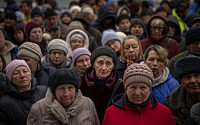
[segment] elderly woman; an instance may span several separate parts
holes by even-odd
[[[85,72],[87,68],[91,66],[90,58],[91,54],[89,50],[87,48],[81,47],[83,48],[78,48],[73,51],[72,54],[72,67],[71,65],[72,69],[73,69],[78,72],[81,76],[84,75]]]
[[[144,61],[147,66],[152,70],[154,78],[154,83],[152,86],[152,91],[151,89],[152,94],[156,97],[161,104],[164,104],[165,102],[166,97],[177,87],[179,86],[179,84],[177,80],[172,77],[170,73],[168,68],[167,67],[169,61],[167,57],[168,53],[167,54],[167,50],[162,47],[158,45],[152,45],[148,47],[144,55]]]
[[[74,70],[67,68],[61,68],[56,70],[54,73],[50,78],[49,83],[49,88],[47,91],[45,98],[35,103],[32,107],[27,120],[27,125],[44,124],[61,125],[59,124],[68,125],[100,125],[95,107],[93,102],[88,98],[83,96],[79,88],[81,83],[81,81],[80,77]]]
[[[145,64],[140,64],[134,63],[127,68],[124,75],[123,82],[126,92],[122,94],[118,95],[112,100],[113,104],[113,105],[109,107],[106,111],[105,117],[104,118],[103,125],[130,125],[134,124],[139,125],[149,125],[147,124],[154,125],[174,125],[176,124],[169,109],[165,106],[159,103],[156,99],[151,93],[151,89],[152,85],[154,82],[153,74],[150,68]]]
[[[29,67],[24,60],[13,60],[6,68],[6,75],[8,79],[8,81],[6,84],[6,88],[4,92],[2,97],[0,99],[0,124],[3,125],[26,125],[27,117],[32,105],[33,104],[44,97],[47,89],[45,86],[41,86],[37,85],[35,78],[31,76],[31,71]]]
[[[117,62],[117,58],[115,53],[110,47],[106,46],[101,46],[94,50],[91,56],[91,67],[88,68],[85,73],[82,77],[82,83],[80,88],[84,96],[86,96],[93,100],[100,120],[104,119],[103,118],[104,113],[106,109],[110,104],[109,99],[111,102],[112,96],[110,95],[114,94],[115,95],[124,92],[124,88],[123,85],[119,79],[117,72],[115,69]]]
[[[41,61],[44,62],[48,63],[49,64],[53,67],[58,68],[69,68],[71,64],[71,59],[67,57],[68,51],[68,45],[64,40],[60,39],[55,39],[51,40],[47,47],[47,49],[48,55],[46,55],[43,57],[42,57]]]
[[[130,65],[134,63],[141,63],[139,62],[143,61],[143,53],[142,48],[140,42],[141,41],[138,41],[137,37],[136,37],[132,35],[128,35],[123,41],[121,47],[121,53],[120,57],[118,61],[118,64],[116,68],[118,71],[120,78],[123,78],[124,72],[127,68]]]

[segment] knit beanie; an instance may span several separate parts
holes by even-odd
[[[5,19],[15,19],[13,20],[17,21],[17,17],[15,13],[16,12],[11,12],[13,11],[6,13],[5,14]]]
[[[72,21],[67,28],[66,34],[68,35],[72,30],[79,29],[84,31],[84,28],[81,22],[79,21]]]
[[[179,79],[183,77],[185,75],[192,73],[200,73],[200,58],[196,56],[188,55],[190,56],[186,56],[184,57],[179,59],[175,64],[174,70],[176,74],[176,75]]]
[[[192,20],[200,15],[196,13],[192,13],[188,15],[187,15],[184,20],[185,24],[186,23],[189,28],[191,28],[192,24]]]
[[[51,16],[57,16],[57,15],[54,9],[47,8],[45,12],[44,13],[44,19],[46,19]]]
[[[42,57],[42,53],[40,48],[39,45],[38,45],[35,43],[30,42],[26,42],[24,43],[18,48],[18,52],[17,56],[19,57],[20,56],[27,56],[32,58],[38,61],[40,61],[41,57]]]
[[[78,10],[79,13],[81,11],[81,7],[77,5],[75,5],[71,7],[70,10],[71,14],[73,11],[74,10]]]
[[[103,32],[102,39],[102,45],[105,45],[108,41],[113,40],[117,40],[121,43],[122,42],[121,38],[117,35],[115,31],[110,29],[111,30],[106,30]]]
[[[82,7],[82,12],[84,12],[88,13],[92,15],[94,15],[94,11],[92,7],[88,5],[86,5]]]
[[[63,16],[66,15],[71,18],[71,13],[67,11],[66,11],[61,14],[61,18],[65,17]]]
[[[31,14],[31,18],[33,18],[34,14],[35,16],[36,14],[41,16],[42,18],[42,13],[40,9],[37,7],[36,7],[32,10]]]
[[[124,19],[128,19],[130,23],[131,21],[131,19],[128,15],[124,14],[123,15],[119,15],[116,20],[116,25],[117,25]]]
[[[20,66],[24,66],[27,67],[28,70],[31,74],[31,71],[29,67],[25,61],[24,60],[20,60],[16,59],[16,60],[11,61],[6,67],[5,69],[6,73],[7,76],[10,81],[11,81],[12,76],[15,69]]]
[[[200,27],[193,27],[191,28],[190,28],[188,32],[187,31],[185,41],[186,45],[188,45],[195,42],[200,41]]]
[[[42,29],[41,25],[35,22],[31,21],[29,22],[25,25],[24,30],[28,37],[30,36],[30,33],[32,29],[38,27]]]
[[[97,57],[102,56],[107,56],[113,59],[114,64],[115,68],[117,64],[117,59],[118,61],[116,54],[110,47],[106,46],[101,46],[97,48],[92,52],[90,59],[91,61],[91,65],[94,66],[94,63]]]
[[[129,84],[134,83],[145,83],[151,88],[153,84],[154,80],[153,74],[150,68],[145,64],[142,64],[134,63],[130,65],[125,71],[123,78],[123,82],[125,89],[126,89]]]
[[[80,56],[82,55],[86,55],[91,56],[91,55],[90,51],[86,48],[84,47],[79,48],[75,49],[72,53],[72,64],[75,64],[76,59]]]
[[[68,51],[68,49],[67,51],[68,45],[64,40],[60,39],[54,39],[52,40],[51,40],[47,47],[47,52],[50,53],[51,51],[52,50],[56,50],[54,49],[61,50],[67,55]]]
[[[70,40],[71,42],[74,38],[78,37],[79,38],[84,42],[84,38],[82,34],[78,33],[76,33],[72,35]]]
[[[55,90],[57,86],[64,84],[72,84],[76,87],[77,91],[80,87],[81,81],[81,79],[77,72],[72,69],[68,68],[58,68],[60,69],[56,69],[54,73],[49,77],[49,81],[48,83],[51,90],[53,94],[55,94]]]

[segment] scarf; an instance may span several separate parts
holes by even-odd
[[[154,87],[165,82],[167,80],[169,73],[169,69],[168,68],[164,68],[162,71],[162,75],[161,73],[160,77],[154,79],[154,84],[151,86]]]

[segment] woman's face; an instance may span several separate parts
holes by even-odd
[[[27,67],[23,66],[18,66],[13,72],[11,79],[12,82],[19,90],[24,91],[28,90],[29,87],[31,83],[31,73],[28,69]]]
[[[96,74],[99,79],[104,79],[108,77],[111,73],[114,67],[114,63],[112,58],[107,56],[100,56],[98,57],[97,57],[94,63],[94,67]]]
[[[150,87],[145,83],[131,83],[131,84],[127,86],[126,93],[130,102],[131,102],[138,105],[143,103],[143,102],[147,101],[150,95]]]
[[[71,42],[70,41],[72,51],[78,48],[83,47],[84,47],[84,43],[82,39],[78,37],[74,38],[73,38]]]
[[[56,87],[55,92],[56,97],[58,101],[64,108],[67,107],[73,103],[75,99],[76,93],[76,89],[74,85],[73,84],[69,84],[65,83],[67,84],[63,84]]]
[[[34,28],[31,30],[29,38],[31,42],[38,43],[42,42],[42,37],[43,39],[42,34],[42,29],[39,27],[35,27],[37,28]]]
[[[128,59],[132,60],[136,60],[139,56],[139,48],[138,41],[134,39],[130,38],[132,39],[128,39],[123,42],[125,42],[124,45],[125,58]]]
[[[148,56],[146,60],[145,58],[145,62],[150,69],[152,70],[154,77],[154,78],[158,78],[162,73],[162,71],[164,67],[164,63],[157,53],[156,51],[152,50],[150,50],[148,54]]]
[[[23,31],[19,30],[20,31],[15,31],[14,34],[14,39],[17,40],[15,41],[20,43],[24,41],[24,35]]]
[[[78,71],[82,74],[84,74],[87,68],[91,66],[90,59],[91,58],[87,55],[83,55],[79,56],[76,60],[76,66],[75,66]]]

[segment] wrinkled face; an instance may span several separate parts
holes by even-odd
[[[32,21],[33,21],[39,24],[42,24],[43,20],[42,16],[41,16],[37,14],[36,14],[32,17]]]
[[[137,41],[134,39],[128,39],[123,42],[125,42],[124,45],[125,58],[128,59],[132,60],[136,60],[138,58],[139,54],[139,48],[138,41]]]
[[[17,22],[13,19],[5,19],[5,26],[8,27],[13,27],[16,23]]]
[[[124,19],[122,19],[118,25],[119,29],[119,31],[125,32],[129,32],[130,26],[130,20],[126,18]]]
[[[61,19],[63,23],[68,24],[71,20],[71,18],[67,15],[65,14],[62,19]]]
[[[175,35],[176,30],[175,27],[171,26],[169,26],[169,28],[168,37],[169,37],[173,38]]]
[[[188,46],[189,49],[192,55],[193,54],[199,56],[200,56],[200,41],[196,41],[198,42],[194,42],[189,45]]]
[[[40,27],[36,27],[31,30],[29,38],[30,40],[31,41],[35,43],[39,43],[42,42],[42,37],[43,39],[42,34],[42,29]]]
[[[65,83],[67,84],[63,84],[56,87],[55,92],[56,98],[61,105],[65,108],[72,104],[74,102],[76,94],[76,89],[74,85],[73,84],[69,84]]]
[[[52,64],[56,65],[60,65],[63,61],[65,59],[66,55],[62,50],[55,50],[57,49],[51,51],[49,56],[52,63]]]
[[[52,16],[48,17],[45,21],[46,25],[48,28],[54,30],[52,29],[57,29],[55,28],[59,25],[58,24],[59,21],[57,16]]]
[[[97,57],[94,63],[94,67],[96,74],[99,79],[104,79],[108,77],[111,73],[114,67],[114,63],[112,58],[107,56],[100,56],[98,57]]]
[[[126,91],[126,93],[130,102],[131,102],[138,105],[143,103],[143,102],[147,101],[150,95],[150,87],[145,83],[131,83],[131,84],[127,86]]]
[[[158,78],[162,73],[162,71],[164,68],[164,64],[162,60],[159,56],[156,51],[152,50],[150,51],[149,51],[147,59],[145,59],[145,62],[150,69],[152,70],[154,77],[154,78]]]
[[[87,55],[82,55],[77,58],[75,64],[76,62],[76,66],[75,66],[78,71],[82,74],[84,74],[87,68],[91,66],[90,59],[91,58]]]
[[[1,56],[0,58],[0,72],[2,72],[3,68],[3,62]]]
[[[15,40],[16,40],[16,42],[20,43],[24,41],[24,35],[23,31],[19,30],[20,31],[15,31],[13,35]]]
[[[116,40],[111,40],[109,41],[105,44],[114,50],[114,52],[116,52],[120,51],[121,45],[120,41]]]
[[[35,74],[36,70],[37,70],[37,66],[39,62],[36,60],[30,57],[26,56],[18,56],[18,59],[23,60],[27,63],[31,71],[31,73]]]
[[[72,51],[78,48],[83,47],[84,47],[84,43],[82,39],[78,37],[74,37],[76,38],[73,38],[71,42],[70,41]]]
[[[180,80],[183,86],[192,97],[194,100],[197,96],[198,98],[200,94],[200,73],[189,73],[191,74],[184,75]]]
[[[11,79],[12,82],[18,89],[23,91],[28,90],[29,87],[31,83],[31,72],[28,72],[30,71],[26,68],[28,67],[22,66],[18,66],[13,72]]]
[[[139,24],[135,24],[135,26],[134,24],[132,28],[131,26],[131,31],[130,31],[132,35],[134,35],[139,39],[140,39],[144,32],[144,31],[143,27]]]
[[[165,27],[161,26],[150,26],[151,34],[152,36],[156,37],[160,37],[161,36],[163,32],[163,28]]]

